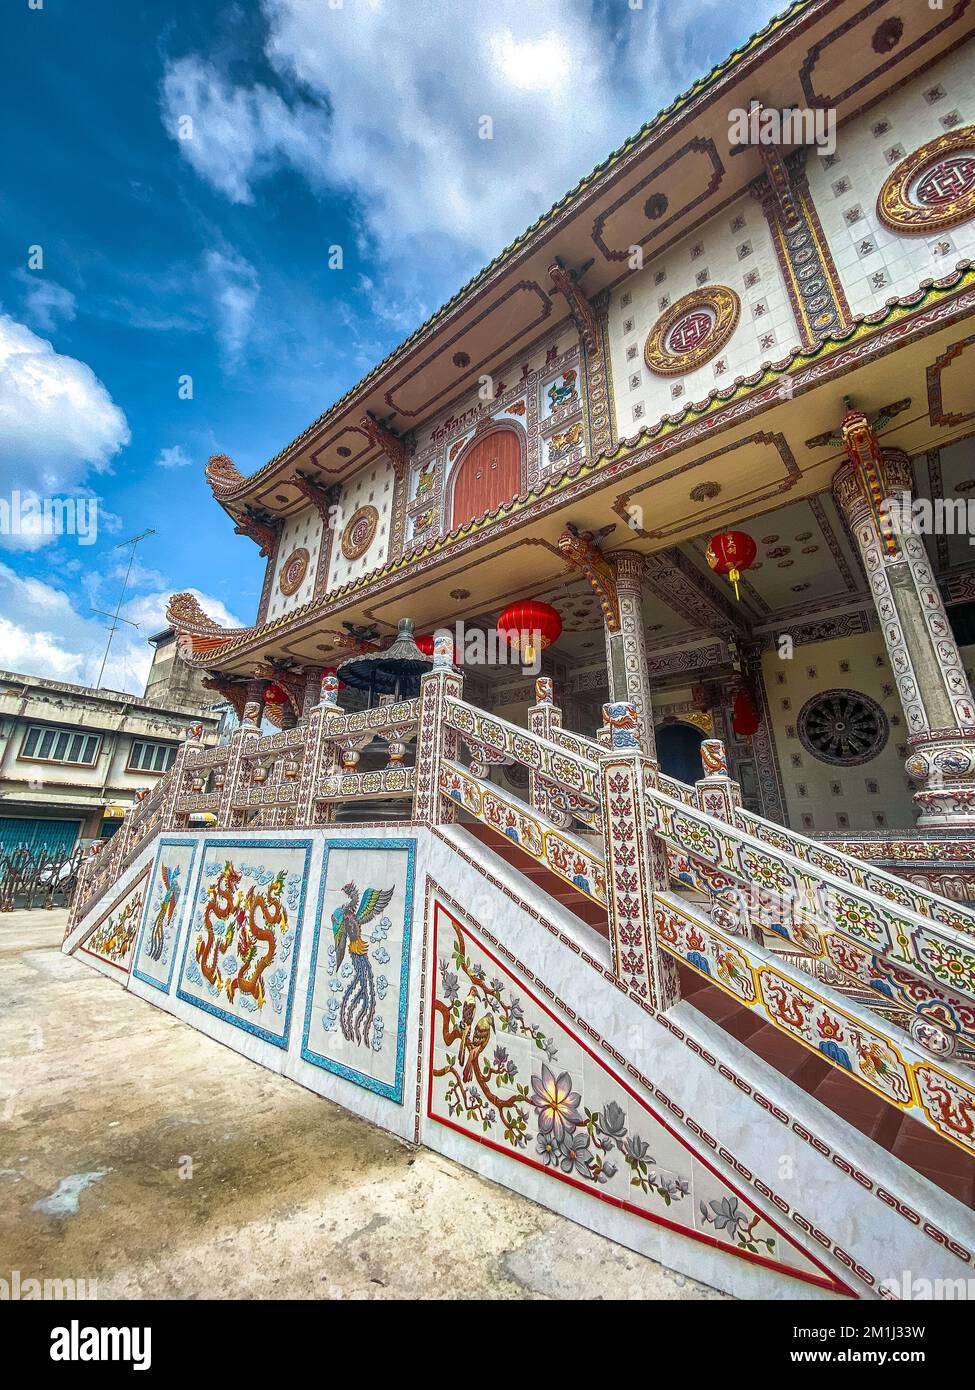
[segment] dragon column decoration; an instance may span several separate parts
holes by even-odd
[[[600,604],[608,631],[614,633],[620,631],[620,618],[616,571],[598,547],[591,532],[581,532],[570,522],[558,537],[557,546],[563,558],[571,568],[579,570],[588,580]]]

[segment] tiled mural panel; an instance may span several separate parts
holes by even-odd
[[[385,459],[380,459],[362,469],[344,486],[340,501],[341,514],[334,542],[327,588],[332,590],[385,564],[389,556],[394,494],[394,469]],[[343,545],[347,526],[360,511],[368,507],[376,512],[374,533],[366,549],[359,555],[355,546],[346,555]]]
[[[686,238],[653,260],[614,290],[609,311],[609,333],[617,426],[620,437],[631,437],[666,414],[679,414],[689,403],[703,401],[712,390],[730,386],[736,376],[752,373],[764,362],[781,359],[801,341],[761,204],[747,194]],[[643,360],[647,336],[662,314],[688,293],[712,285],[722,285],[734,291],[740,301],[740,317],[731,338],[715,356],[684,376],[660,376],[651,371]]]
[[[914,822],[911,786],[904,767],[907,736],[899,699],[881,633],[873,632],[795,647],[791,659],[781,659],[776,648],[763,654],[763,670],[779,764],[785,790],[789,824],[798,831],[819,833],[854,832],[911,828]],[[880,707],[884,729],[876,755],[861,763],[834,761],[817,754],[804,739],[802,715],[809,701],[829,690],[866,698]]]
[[[288,1043],[297,958],[307,886],[311,840],[254,840],[243,843],[209,838],[204,841],[190,924],[183,949],[178,998],[277,1047],[286,1048]]]
[[[326,841],[310,967],[301,1056],[305,1060],[396,1103],[403,1104],[415,865],[415,840],[353,839]]]
[[[780,1230],[752,1208],[744,1196],[682,1141],[670,1124],[620,1079],[481,943],[476,934],[438,902],[433,902],[433,942],[427,984],[431,1010],[426,1102],[428,1118],[547,1177],[642,1218],[815,1283],[832,1284],[826,1273]]]
[[[139,928],[146,896],[148,867],[133,880],[96,922],[78,949],[109,968],[102,971],[107,974],[117,974],[119,978],[127,976],[131,966],[134,947]]]
[[[198,841],[187,839],[162,839],[157,852],[149,886],[132,972],[136,978],[166,993],[170,991],[181,931],[191,890],[192,868]]]
[[[270,592],[267,616],[268,622],[311,600],[314,595],[316,577],[322,542],[323,522],[316,507],[308,507],[285,521],[279,542]],[[283,589],[281,582],[283,571],[290,561],[294,564],[296,552],[307,552],[307,563],[300,583],[293,592],[285,592],[292,588],[286,575]]]
[[[941,233],[929,235],[901,235],[885,227],[876,214],[878,194],[894,168],[921,146],[960,127],[975,123],[975,90],[970,49],[959,50],[839,129],[834,157],[811,155],[807,161],[810,189],[853,313],[868,313],[883,307],[887,299],[914,292],[923,279],[944,277],[961,259],[975,257],[975,221],[968,221]]]

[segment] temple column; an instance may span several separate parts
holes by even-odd
[[[624,550],[612,557],[616,573],[616,591],[619,615],[619,627],[614,631],[607,622],[605,628],[609,697],[609,706],[628,704],[635,709],[638,727],[637,734],[641,750],[656,762],[656,751],[643,619],[643,557],[634,552]]]
[[[843,422],[843,438],[849,459],[834,476],[833,491],[860,549],[907,723],[909,755],[905,765],[909,776],[919,784],[914,796],[920,827],[972,829],[975,824],[975,704],[921,536],[891,524],[907,500],[908,516],[912,481],[909,459],[901,450],[881,450],[875,433],[862,412],[852,411]],[[889,497],[897,503],[888,513],[881,504]]]

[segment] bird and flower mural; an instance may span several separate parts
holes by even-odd
[[[190,881],[195,848],[195,840],[162,840],[158,850],[148,894],[132,973],[138,979],[164,992],[168,992],[173,975],[181,923]]]
[[[409,964],[413,903],[415,840],[372,839],[327,841],[310,969],[302,1053],[304,1060],[399,1104],[403,1103]]]
[[[821,1269],[683,1141],[669,1124],[609,1069],[438,900],[434,904],[427,1118],[538,1171],[641,1217],[814,1282],[824,1282]]]

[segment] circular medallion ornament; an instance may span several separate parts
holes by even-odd
[[[821,761],[839,765],[852,765],[865,763],[878,755],[886,745],[889,734],[889,721],[883,709],[869,697],[851,690],[833,689],[818,694],[807,701],[800,711],[797,723],[798,736],[804,747]]]
[[[660,376],[681,375],[694,370],[714,357],[728,341],[738,322],[741,303],[732,289],[718,285],[709,285],[683,296],[663,313],[649,334],[645,347],[645,360],[649,369]]]
[[[355,561],[367,552],[375,536],[379,520],[379,514],[375,507],[368,505],[360,508],[354,513],[343,532],[341,542],[342,553],[347,560]]]
[[[278,581],[280,592],[286,597],[295,594],[304,580],[307,573],[310,559],[308,550],[300,546],[292,551],[285,561],[280,571]]]
[[[877,211],[882,222],[894,231],[911,234],[925,234],[946,229],[975,216],[975,126],[966,126],[928,142],[899,163],[887,179],[878,196]]]

